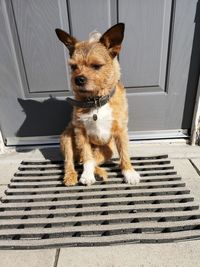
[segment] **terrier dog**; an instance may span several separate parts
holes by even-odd
[[[78,41],[72,36],[60,29],[55,30],[60,41],[68,48],[70,56],[69,63],[71,70],[71,82],[75,99],[67,97],[67,101],[73,106],[72,120],[61,135],[60,142],[60,147],[65,159],[64,168],[65,172],[64,179],[64,184],[67,186],[75,185],[78,181],[78,176],[74,166],[74,161],[78,160],[83,163],[83,172],[80,178],[79,182],[85,185],[90,185],[95,183],[95,174],[101,177],[105,180],[107,179],[107,173],[100,165],[112,157],[114,145],[116,145],[120,159],[120,165],[125,182],[129,184],[137,184],[141,178],[131,165],[128,149],[128,132],[127,134],[128,112],[127,101],[124,87],[120,81],[120,68],[117,57],[120,51],[124,35],[125,23],[118,23],[106,31],[102,36],[97,32],[93,32],[90,37],[89,41]]]

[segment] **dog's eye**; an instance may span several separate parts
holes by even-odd
[[[77,64],[71,64],[70,66],[72,71],[74,71],[78,68]]]
[[[100,64],[91,64],[91,66],[94,70],[98,70],[104,65]]]

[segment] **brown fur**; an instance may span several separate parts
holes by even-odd
[[[59,39],[66,45],[70,52],[71,57],[69,63],[72,67],[71,82],[75,99],[82,100],[88,97],[101,96],[108,95],[113,88],[116,88],[115,92],[109,102],[112,112],[112,123],[110,139],[106,142],[97,136],[89,136],[84,124],[80,119],[81,115],[88,113],[91,110],[76,107],[74,108],[71,122],[62,134],[60,140],[60,147],[65,159],[65,169],[64,184],[68,186],[75,185],[78,181],[77,174],[74,167],[74,161],[79,159],[83,164],[94,159],[96,164],[94,172],[105,180],[107,179],[107,175],[106,171],[98,166],[112,157],[114,144],[117,148],[119,154],[121,167],[122,171],[127,170],[133,170],[130,160],[128,150],[128,137],[127,133],[128,113],[127,103],[124,86],[119,82],[120,76],[120,70],[116,55],[119,53],[123,36],[124,25],[118,24],[106,32],[99,41],[91,41],[78,42],[75,38],[60,30],[56,30]],[[80,91],[80,86],[76,86],[75,79],[79,75],[87,77],[87,82],[84,88],[85,92]],[[100,65],[99,70],[95,69],[95,65]]]

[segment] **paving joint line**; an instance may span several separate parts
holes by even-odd
[[[55,259],[53,267],[57,267],[58,266],[58,262],[60,253],[60,248],[58,249],[56,249]]]
[[[197,167],[190,158],[189,161],[195,170],[198,175],[200,176],[200,171]]]

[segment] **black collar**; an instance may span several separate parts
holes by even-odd
[[[82,108],[95,108],[100,107],[106,104],[114,94],[115,92],[115,88],[113,88],[110,93],[109,95],[103,96],[99,96],[91,98],[87,98],[86,100],[80,101],[68,97],[66,100],[70,105]]]

